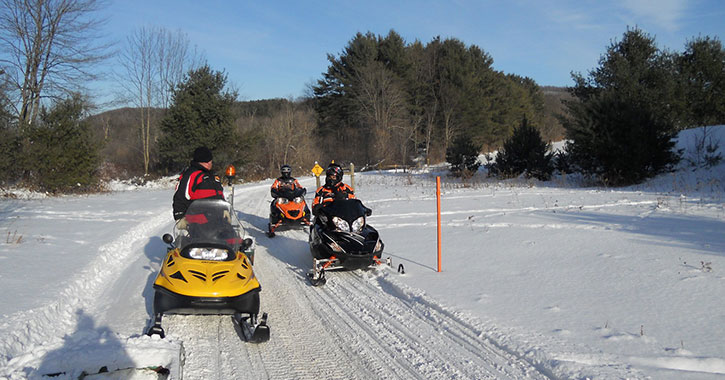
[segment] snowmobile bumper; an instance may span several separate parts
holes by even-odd
[[[340,265],[346,269],[353,270],[366,268],[371,266],[375,264],[375,258],[371,255],[357,256],[359,255],[348,255],[339,257]]]
[[[154,301],[154,314],[226,314],[245,313],[255,315],[259,313],[260,304],[259,297],[261,287],[256,288],[248,292],[238,296],[228,297],[197,297],[181,295],[173,292],[161,286],[154,285],[155,292]]]

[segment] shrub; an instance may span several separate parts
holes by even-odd
[[[100,148],[93,137],[90,125],[84,117],[86,113],[88,105],[79,94],[72,97],[58,102],[49,110],[43,109],[39,121],[29,127],[26,134],[23,156],[23,165],[29,185],[48,192],[72,192],[94,190],[98,184],[97,170],[99,165],[99,153]]]
[[[506,177],[514,177],[524,174],[528,178],[533,177],[542,180],[546,180],[550,179],[553,168],[552,159],[553,153],[549,152],[551,146],[542,140],[539,130],[529,124],[525,117],[520,126],[514,129],[512,136],[504,142],[503,149],[497,153],[495,162],[488,166],[490,174]]]
[[[478,158],[481,147],[476,145],[466,136],[460,136],[454,140],[453,144],[447,149],[446,156],[446,160],[450,165],[450,171],[453,176],[457,177],[470,178],[477,171],[481,164]]]

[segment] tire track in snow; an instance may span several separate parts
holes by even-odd
[[[392,361],[397,361],[409,372],[399,376],[403,372],[396,371],[396,378],[459,378],[472,379],[529,378],[542,379],[547,378],[529,363],[501,349],[474,332],[476,330],[433,305],[395,296],[400,292],[389,283],[379,280],[385,276],[375,270],[366,272],[338,273],[345,275],[328,282],[331,286],[324,289],[339,303],[338,309],[352,314],[350,320],[355,321],[357,316],[361,328],[367,330],[371,345],[380,345],[377,350],[386,351]],[[330,277],[339,274],[330,272]]]

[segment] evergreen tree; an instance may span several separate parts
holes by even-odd
[[[99,153],[100,147],[95,141],[90,124],[87,120],[88,103],[80,95],[76,94],[72,97],[56,103],[50,110],[42,109],[39,121],[29,127],[24,140],[28,143],[24,146],[23,157],[23,164],[27,177],[28,185],[43,191],[54,192],[69,192],[94,190],[98,183],[97,170],[100,162]]]
[[[515,128],[511,137],[504,142],[503,148],[497,153],[495,163],[488,166],[489,172],[495,175],[501,175],[505,177],[515,177],[523,173],[529,178],[533,177],[542,180],[546,180],[550,179],[553,168],[552,159],[553,155],[550,151],[550,145],[543,141],[539,131],[524,118],[519,127]]]
[[[576,84],[571,93],[580,101],[586,101],[598,95],[602,92],[615,92],[619,98],[648,108],[654,112],[655,116],[663,119],[674,128],[679,125],[683,105],[681,97],[677,96],[677,88],[673,55],[658,50],[654,38],[637,28],[627,29],[621,41],[612,43],[607,49],[606,54],[600,58],[599,67],[589,72],[589,77],[585,78],[578,74],[572,74]]]
[[[606,184],[617,186],[638,183],[667,169],[679,160],[678,156],[672,152],[674,132],[671,126],[651,109],[619,97],[616,92],[606,92],[572,108],[573,120],[564,122],[569,142],[566,148],[572,161],[585,173],[597,176]]]
[[[20,141],[18,137],[17,126],[13,121],[12,114],[10,110],[9,89],[9,81],[5,81],[5,75],[0,74],[0,136],[4,136],[0,141],[0,154],[4,159],[0,161],[0,186],[9,184],[17,179],[20,173],[20,169],[17,164],[20,145]]]
[[[687,107],[687,113],[686,126],[705,126],[725,124],[725,49],[717,38],[704,37],[688,42],[685,52],[676,57],[678,69],[683,87],[683,94]]]
[[[9,184],[17,180],[21,172],[21,169],[18,164],[19,160],[18,156],[20,149],[20,140],[15,126],[10,123],[9,118],[4,120],[0,120],[0,133],[3,137],[0,141],[0,154],[3,158],[0,162],[0,186]]]
[[[467,178],[473,176],[480,166],[479,156],[481,147],[474,144],[471,138],[463,135],[456,138],[446,152],[446,160],[450,165],[450,171],[453,176]]]
[[[225,89],[227,77],[223,72],[214,71],[206,65],[197,69],[189,71],[182,82],[176,86],[173,92],[171,105],[160,124],[162,135],[159,142],[159,152],[162,165],[169,171],[179,171],[187,165],[194,149],[200,146],[206,146],[214,152],[215,161],[240,164],[236,160],[240,139],[236,138],[234,133],[232,108],[238,94]]]
[[[638,29],[628,29],[621,42],[613,43],[607,50],[607,54],[600,59],[600,67],[590,72],[588,79],[578,75],[573,75],[576,85],[570,90],[577,101],[566,102],[571,117],[563,122],[569,142],[567,147],[572,163],[586,173],[598,176],[603,182],[613,185],[621,185],[639,182],[664,170],[677,161],[678,157],[671,152],[672,142],[681,109],[681,99],[676,96],[675,78],[671,56],[660,52],[651,37]]]

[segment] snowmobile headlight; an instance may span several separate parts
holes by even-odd
[[[214,248],[193,248],[188,251],[189,256],[193,259],[203,260],[218,261],[223,261],[227,260],[229,253],[226,249]]]
[[[337,229],[344,231],[350,231],[350,226],[347,221],[341,218],[335,216],[335,217],[332,218],[333,224],[335,225]]]
[[[379,238],[374,249],[374,252],[379,252],[382,248],[382,242]]]
[[[352,229],[353,232],[360,233],[362,230],[365,224],[365,219],[364,217],[360,217],[353,221],[351,225]]]
[[[288,203],[288,199],[282,197],[278,197],[280,198],[277,198],[277,204],[284,204]]]
[[[296,203],[303,203],[304,201],[303,197],[296,197],[292,200]]]

